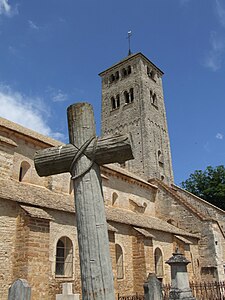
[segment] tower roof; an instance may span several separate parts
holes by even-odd
[[[133,60],[133,58],[138,57],[138,56],[145,60],[146,62],[150,63],[153,67],[157,69],[161,76],[164,74],[162,70],[160,69],[144,55],[140,52],[137,53],[129,55],[120,61],[108,68],[100,73],[99,72],[99,76],[102,76],[110,70],[116,67],[121,64],[130,60]]]

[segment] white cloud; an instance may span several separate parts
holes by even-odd
[[[215,1],[216,5],[216,11],[219,21],[224,28],[225,26],[225,6],[222,2],[221,0],[217,0]]]
[[[63,102],[68,100],[68,95],[65,93],[60,89],[58,89],[58,90],[52,87],[48,87],[46,91],[49,95],[52,101],[55,102]]]
[[[49,116],[48,111],[44,105],[40,98],[37,97],[32,99],[18,92],[13,91],[10,87],[4,85],[0,85],[0,105],[1,109],[0,112],[0,116],[14,122],[43,134],[57,139],[64,140],[64,135],[58,132],[53,132],[47,123],[47,119]]]
[[[223,140],[223,134],[219,133],[216,134],[216,139]]]
[[[14,5],[13,7],[9,4],[9,0],[0,0],[0,16],[3,15],[7,15],[5,16],[11,17],[17,14],[18,14],[18,4]]]
[[[6,14],[4,15],[10,15],[11,13],[11,7],[8,2],[8,0],[0,0],[0,15]]]
[[[204,66],[208,68],[213,71],[216,71],[220,69],[222,65],[223,60],[223,56],[225,48],[225,38],[219,35],[217,32],[213,31],[210,36],[210,42],[211,48],[206,55],[204,62]]]
[[[55,94],[54,94],[52,98],[53,102],[60,102],[67,101],[68,99],[68,98],[67,94],[63,93],[61,90],[57,90],[59,91]]]
[[[29,27],[34,30],[39,30],[39,26],[36,25],[33,21],[29,20],[28,21]]]

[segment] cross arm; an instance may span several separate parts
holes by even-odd
[[[61,146],[53,147],[42,150],[40,150],[35,153],[34,162],[36,170],[39,176],[46,176],[69,172],[72,161],[78,150],[71,144],[67,144]],[[125,135],[121,135],[99,138],[97,143],[95,156],[94,159],[96,163],[100,165],[118,162],[118,163],[122,163],[128,160],[133,159],[131,135],[127,134]],[[86,156],[91,159],[93,158],[93,146],[91,143],[85,151]]]

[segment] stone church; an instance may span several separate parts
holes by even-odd
[[[220,209],[189,193],[174,184],[170,147],[164,101],[162,81],[163,72],[141,53],[132,54],[99,74],[102,81],[102,136],[124,133],[131,133],[134,150],[134,159],[122,164],[103,165],[101,171],[111,257],[113,269],[115,292],[125,296],[138,292],[143,293],[143,284],[149,272],[154,273],[164,283],[170,282],[170,267],[166,263],[177,246],[190,262],[188,269],[190,281],[221,281],[225,279],[224,271],[225,257],[225,213]],[[57,141],[2,118],[0,118],[0,292],[0,299],[7,299],[9,285],[17,278],[27,279],[32,288],[32,299],[54,300],[56,294],[61,293],[61,283],[72,281],[74,292],[81,292],[79,256],[76,227],[76,212],[74,208],[73,189],[69,173],[39,178],[35,170],[33,158],[36,151],[61,144]]]

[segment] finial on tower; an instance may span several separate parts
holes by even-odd
[[[130,46],[130,41],[132,34],[132,32],[130,31],[128,31],[128,37],[127,35],[129,49],[128,52],[128,56],[132,54]]]

